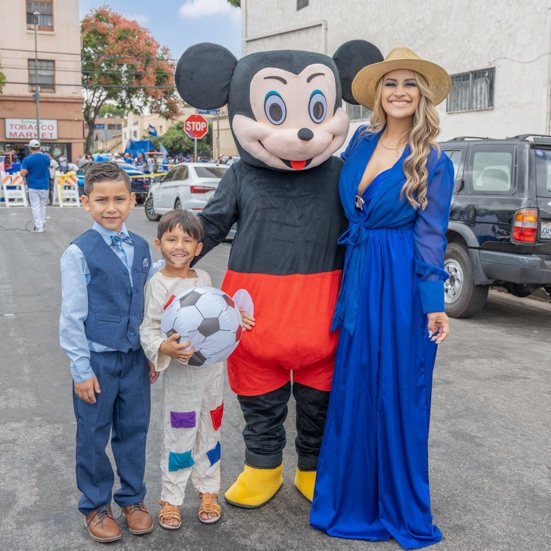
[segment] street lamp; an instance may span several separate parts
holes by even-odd
[[[35,92],[33,95],[34,100],[36,104],[36,109],[37,139],[40,143],[40,122],[39,99],[38,74],[37,42],[37,34],[38,18],[40,14],[39,10],[33,13],[34,17],[34,27],[35,49]]]

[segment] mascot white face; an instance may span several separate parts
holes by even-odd
[[[285,170],[300,170],[317,166],[326,160],[343,145],[348,132],[349,120],[342,107],[335,108],[337,101],[337,85],[333,71],[324,64],[311,64],[297,75],[279,68],[268,67],[260,70],[251,80],[249,95],[253,118],[246,115],[236,114],[233,118],[233,132],[241,147],[257,159],[274,168]]]
[[[363,40],[352,40],[342,45],[332,57],[314,52],[291,50],[270,51],[254,53],[238,60],[226,48],[210,43],[197,44],[186,50],[179,61],[175,77],[177,89],[183,99],[198,109],[214,109],[227,105],[232,130],[241,160],[248,165],[282,171],[300,172],[321,165],[345,143],[349,127],[348,117],[341,106],[342,99],[352,104],[357,104],[351,93],[351,83],[358,72],[366,65],[382,61],[383,57],[377,47]]]

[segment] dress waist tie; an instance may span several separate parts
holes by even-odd
[[[366,254],[366,247],[361,246],[366,240],[370,231],[376,231],[380,229],[391,229],[389,228],[367,228],[359,222],[350,221],[349,228],[338,240],[338,244],[347,245],[343,274],[343,278],[335,309],[331,327],[331,332],[341,327],[345,328],[352,337],[354,333],[359,303],[360,289]],[[408,230],[413,229],[414,224],[410,223],[395,229]]]

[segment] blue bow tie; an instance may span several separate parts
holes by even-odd
[[[133,243],[132,239],[128,236],[122,233],[120,233],[120,234],[112,236],[112,245],[117,248],[121,250],[122,250],[122,242],[128,243],[128,244],[132,245]]]

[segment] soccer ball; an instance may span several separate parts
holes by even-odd
[[[222,291],[211,287],[195,287],[186,290],[175,297],[166,309],[161,320],[161,332],[165,339],[176,333],[180,333],[180,343],[190,341],[195,351],[188,363],[180,362],[193,367],[200,367],[222,361],[229,357],[238,345],[242,334],[241,315],[239,310],[232,298]]]

